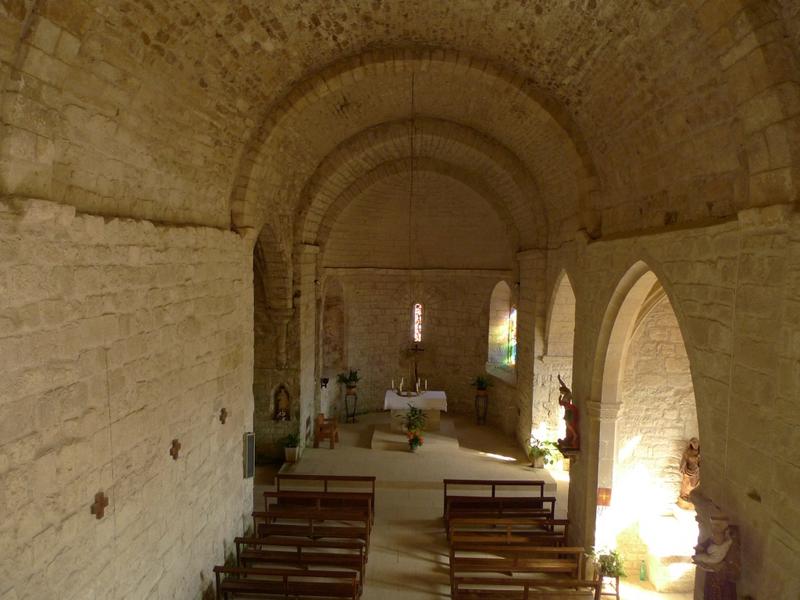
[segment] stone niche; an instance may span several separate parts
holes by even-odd
[[[254,416],[254,429],[256,436],[256,463],[261,464],[277,462],[281,460],[283,453],[283,439],[289,434],[297,431],[299,427],[299,407],[296,395],[292,393],[292,388],[286,381],[272,385],[264,383],[254,384],[255,407]]]

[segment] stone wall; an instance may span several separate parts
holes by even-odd
[[[362,379],[358,385],[359,410],[382,410],[384,394],[394,377],[396,383],[404,376],[407,384],[411,381],[412,363],[406,351],[411,347],[412,304],[420,300],[424,307],[422,352],[419,358],[419,374],[423,380],[427,378],[430,389],[444,389],[448,395],[448,411],[474,414],[474,388],[469,384],[475,376],[485,372],[487,353],[489,300],[492,289],[499,279],[507,277],[507,272],[455,271],[440,270],[430,271],[359,270],[334,270],[344,289],[345,331],[345,348],[349,367],[359,369]],[[512,432],[519,417],[512,395],[506,392],[499,381],[491,391],[489,419]]]
[[[798,368],[797,323],[798,219],[787,207],[776,206],[765,209],[741,211],[737,220],[702,228],[671,231],[588,244],[580,242],[552,253],[549,268],[567,268],[576,286],[577,320],[574,366],[574,390],[584,417],[582,423],[583,453],[572,468],[569,507],[576,541],[591,544],[593,537],[599,419],[602,415],[603,356],[616,309],[640,267],[631,268],[641,260],[656,273],[668,296],[681,327],[691,370],[703,451],[702,491],[728,512],[741,529],[744,566],[739,592],[757,597],[785,598],[800,586],[796,575],[800,570],[800,516],[789,499],[799,493],[800,476],[792,433],[797,427]]]
[[[75,215],[75,209],[45,202],[20,200],[0,204],[0,357],[4,379],[0,404],[0,597],[17,599],[70,598],[197,598],[210,583],[212,566],[223,561],[233,537],[245,529],[252,506],[252,481],[242,478],[242,434],[251,427],[252,309],[252,274],[249,244],[233,233],[206,228],[156,226],[151,223]],[[110,498],[105,517],[98,521],[89,511],[96,493],[102,491]],[[168,454],[173,438],[182,444],[177,462]],[[218,418],[222,407],[229,411],[225,425]]]
[[[647,560],[647,547],[640,538],[638,521],[672,513],[680,490],[681,476],[679,469],[680,461],[689,439],[698,436],[697,417],[688,358],[676,317],[665,296],[643,316],[633,334],[626,355],[623,377],[620,383],[621,401],[616,434],[616,453],[613,488],[622,502],[626,517],[625,533],[618,540],[618,548],[625,558],[628,571],[635,572],[642,560]],[[693,544],[689,541],[683,549],[686,557],[691,555]]]

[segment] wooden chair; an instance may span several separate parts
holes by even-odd
[[[335,443],[339,441],[337,424],[335,420],[326,418],[321,413],[316,416],[315,425],[314,448],[318,448],[321,441],[328,439],[330,444],[330,449],[335,449]]]

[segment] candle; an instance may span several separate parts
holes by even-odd
[[[391,389],[394,390],[395,390],[395,382],[393,378],[391,381]]]
[[[425,380],[425,389],[427,392],[428,388],[428,382],[426,378]]]

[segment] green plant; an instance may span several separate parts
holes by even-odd
[[[537,458],[542,458],[545,465],[551,465],[556,463],[562,456],[556,442],[544,440],[539,440],[536,438],[531,438],[531,442],[528,446],[528,454],[529,458],[533,463]]]
[[[487,390],[492,384],[492,382],[487,376],[479,375],[474,378],[471,385],[475,387],[479,390]]]
[[[426,416],[423,410],[415,407],[409,404],[409,409],[404,416],[404,426],[407,432],[420,432],[424,429],[426,422]]]
[[[301,439],[298,433],[289,433],[283,440],[283,444],[285,448],[295,448],[299,447]]]
[[[337,379],[338,383],[343,384],[349,387],[354,386],[360,379],[357,369],[349,369],[349,371],[340,373],[337,375]]]
[[[615,550],[596,552],[593,548],[589,556],[596,558],[602,575],[609,577],[625,577],[627,575],[624,569],[622,556]]]

